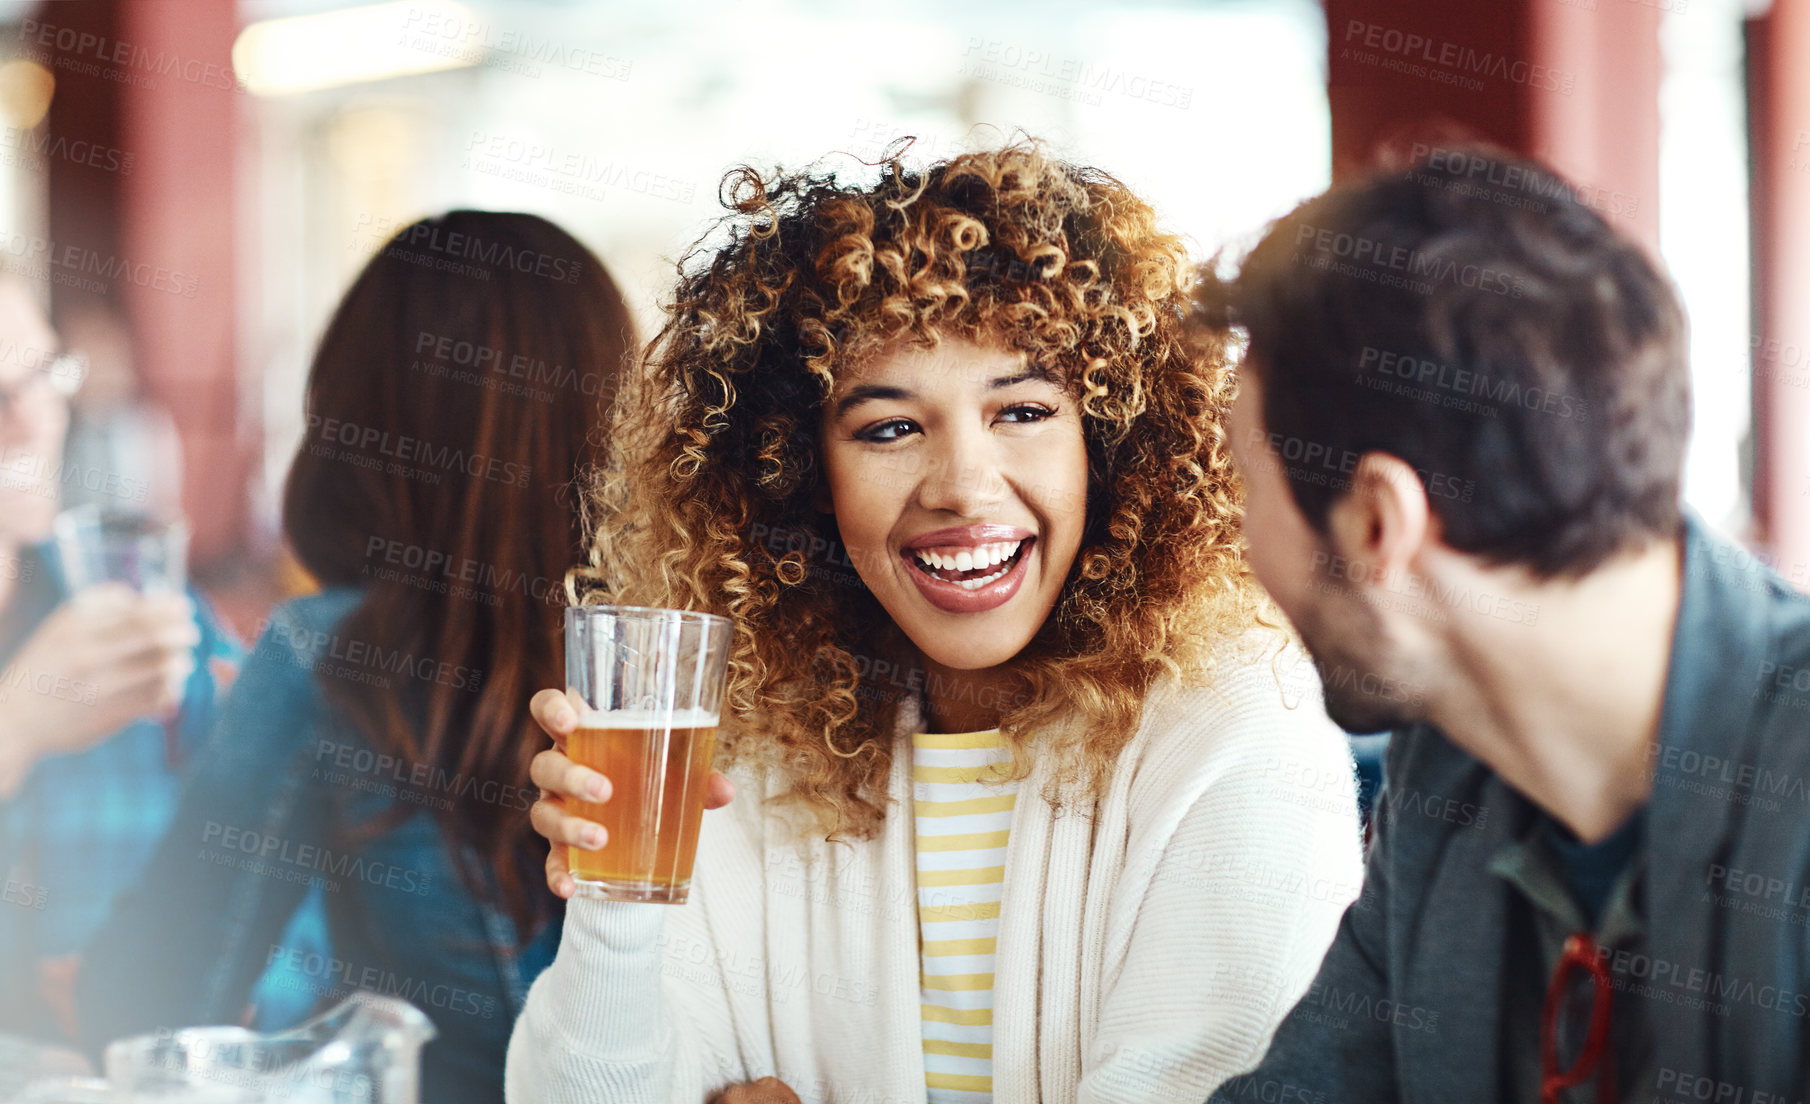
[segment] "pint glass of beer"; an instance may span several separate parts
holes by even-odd
[[[701,822],[706,785],[713,763],[731,635],[731,621],[714,615],[676,610],[601,605],[568,608],[565,623],[567,696],[581,719],[566,748],[569,759],[605,774],[612,784],[612,796],[604,803],[569,801],[570,812],[604,826],[608,837],[602,850],[569,849],[571,871],[581,896],[677,904],[687,899]]]

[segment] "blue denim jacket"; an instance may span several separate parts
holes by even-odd
[[[78,1017],[91,1048],[121,1036],[176,1025],[245,1022],[259,974],[276,966],[266,983],[299,987],[323,1006],[357,988],[400,995],[428,1014],[440,1034],[423,1052],[424,1101],[499,1101],[506,1043],[530,983],[552,959],[560,934],[557,920],[523,947],[505,910],[470,893],[432,810],[442,802],[493,801],[526,811],[533,797],[512,784],[454,777],[380,753],[325,703],[316,675],[376,680],[408,701],[411,682],[448,676],[442,664],[381,651],[342,635],[338,627],[362,597],[356,589],[334,589],[280,606],[233,689],[208,747],[196,762],[179,809],[144,878],[125,899],[85,955],[78,991]],[[331,952],[294,937],[293,918],[311,896],[324,903]],[[413,809],[398,824],[358,835],[377,815],[402,805]],[[534,885],[539,871],[521,872]]]

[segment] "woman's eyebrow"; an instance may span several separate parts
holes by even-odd
[[[835,413],[838,419],[854,406],[864,402],[882,400],[906,400],[915,396],[909,389],[895,386],[872,384],[859,384],[852,387],[835,405]]]
[[[908,388],[892,385],[870,384],[858,384],[851,387],[834,405],[835,417],[840,418],[855,406],[868,401],[889,400],[910,400],[917,394]],[[1058,383],[1057,375],[1048,369],[1028,368],[1011,375],[996,377],[988,382],[989,389],[1000,389],[1031,381]]]
[[[1028,368],[1016,374],[992,379],[989,384],[990,389],[999,389],[1030,381],[1045,382],[1055,384],[1060,384],[1057,374],[1049,369],[1039,368]]]

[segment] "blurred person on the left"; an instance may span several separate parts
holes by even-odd
[[[28,284],[0,280],[0,1032],[44,1036],[69,1033],[74,954],[107,916],[113,896],[134,881],[174,812],[183,758],[204,738],[213,716],[217,681],[235,666],[240,651],[196,594],[138,594],[121,583],[105,583],[72,594],[50,536],[60,505],[70,399],[82,376],[80,363],[67,356]]]

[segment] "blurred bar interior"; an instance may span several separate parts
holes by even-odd
[[[1810,338],[1802,308],[1810,294],[1810,3],[1756,0],[1270,0],[1126,5],[928,0],[876,17],[868,6],[836,0],[640,5],[555,0],[70,0],[0,4],[7,55],[0,63],[0,264],[39,287],[66,342],[90,356],[91,378],[78,399],[77,423],[137,428],[132,472],[191,519],[193,576],[245,638],[274,602],[310,586],[277,547],[278,488],[302,431],[300,395],[312,342],[350,278],[388,235],[420,215],[459,206],[532,211],[570,228],[608,261],[650,334],[673,258],[709,226],[723,170],[745,159],[797,165],[835,149],[857,170],[903,135],[926,160],[1021,129],[1123,177],[1193,237],[1201,256],[1251,240],[1264,222],[1389,149],[1478,137],[1547,159],[1663,257],[1692,315],[1696,413],[1686,497],[1709,521],[1746,540],[1800,586],[1810,585]]]

